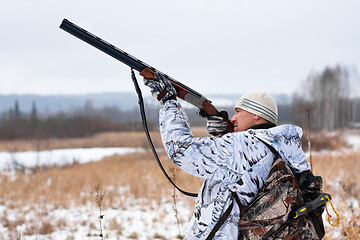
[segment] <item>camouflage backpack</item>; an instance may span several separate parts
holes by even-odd
[[[300,217],[295,217],[295,211],[315,199],[321,194],[322,181],[321,177],[315,176],[309,171],[304,172],[298,175],[293,173],[289,166],[285,163],[283,159],[277,158],[273,164],[267,180],[256,198],[246,207],[242,207],[235,193],[235,199],[241,207],[241,216],[239,224],[239,239],[243,240],[262,239],[322,239],[325,233],[321,215],[325,208],[321,207],[314,209],[308,204],[308,213]]]
[[[274,159],[274,161],[267,179],[257,196],[249,205],[245,207],[241,205],[236,193],[233,193],[233,197],[241,209],[241,215],[239,225],[239,240],[270,239],[284,239],[289,240],[294,239],[322,239],[325,233],[321,215],[324,210],[324,203],[313,205],[315,199],[319,199],[320,194],[322,194],[322,178],[318,176],[314,176],[311,171],[307,171],[300,174],[294,174],[288,165],[280,158]],[[220,219],[207,239],[212,239],[216,232],[225,220],[233,205],[232,203]],[[298,216],[296,210],[301,209],[305,209],[306,205],[306,215],[304,211],[302,216]]]

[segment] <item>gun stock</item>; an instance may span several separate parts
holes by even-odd
[[[177,97],[203,110],[209,115],[214,116],[219,116],[219,111],[212,104],[208,99],[196,91],[181,83],[151,66],[145,63],[122,50],[105,41],[91,33],[71,22],[66,19],[61,22],[60,28],[78,38],[86,42],[96,48],[111,56],[139,72],[141,76],[150,79],[154,79],[154,74],[156,71],[161,73],[165,75],[168,80],[172,83],[177,92]],[[233,124],[227,118],[226,121],[228,125],[227,132],[233,132]]]

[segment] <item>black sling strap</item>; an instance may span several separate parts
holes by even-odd
[[[207,240],[214,239],[212,238],[216,235],[215,234],[224,223],[228,217],[230,213],[233,208],[234,202],[234,198],[239,206],[240,206],[240,200],[235,192],[233,192],[232,195],[233,200],[227,209],[216,224],[206,239]]]
[[[139,103],[141,116],[144,130],[145,133],[149,144],[155,158],[161,170],[170,183],[178,190],[185,195],[193,197],[197,197],[197,193],[191,193],[183,190],[177,186],[169,176],[162,165],[162,164],[157,154],[156,150],[154,146],[148,129],[145,111],[144,103],[140,87],[139,86],[134,72],[132,68],[131,71],[131,76],[139,99],[138,102]]]

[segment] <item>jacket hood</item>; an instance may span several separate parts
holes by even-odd
[[[252,130],[248,130],[249,132],[253,131],[256,137],[262,140],[267,143],[275,149],[280,155],[283,160],[296,172],[302,172],[311,169],[310,165],[307,161],[300,141],[303,133],[301,128],[293,125],[282,125],[267,129]]]

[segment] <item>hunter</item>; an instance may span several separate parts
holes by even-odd
[[[243,206],[247,206],[257,195],[266,180],[276,155],[268,146],[272,147],[295,173],[310,170],[310,166],[306,160],[300,141],[302,134],[301,128],[293,125],[285,125],[277,126],[278,114],[277,106],[273,98],[266,93],[260,92],[244,94],[235,105],[235,113],[231,120],[234,125],[234,132],[221,135],[227,126],[222,117],[208,117],[207,130],[214,136],[199,138],[194,137],[190,129],[186,113],[176,98],[176,91],[169,81],[160,73],[155,73],[156,81],[144,79],[145,86],[150,87],[152,95],[160,101],[161,105],[159,117],[160,130],[163,143],[169,157],[181,169],[193,175],[205,179],[198,195],[185,239],[207,239],[216,224],[229,206],[233,204],[232,210],[226,220],[216,232],[212,239],[238,239],[239,233],[238,223],[240,219],[240,207],[232,198],[234,192]]]

